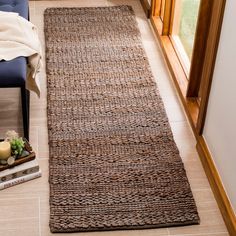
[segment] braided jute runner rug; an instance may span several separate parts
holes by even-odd
[[[45,11],[46,58],[48,86],[48,120],[50,155],[50,227],[52,232],[66,232],[164,227],[193,224],[199,223],[199,217],[182,161],[171,131],[162,101],[153,78],[142,44],[134,13],[130,6],[119,6],[115,7],[79,8],[50,8]]]

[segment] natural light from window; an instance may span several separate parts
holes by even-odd
[[[175,11],[173,24],[172,35],[183,60],[187,67],[190,66],[190,63],[192,55],[195,34],[198,14],[200,2],[200,0],[176,0],[175,3]]]

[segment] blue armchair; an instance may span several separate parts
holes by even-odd
[[[24,57],[19,57],[9,61],[0,61],[0,88],[9,88],[18,87],[21,89],[21,93],[22,113],[23,123],[24,135],[26,139],[29,139],[29,106],[30,100],[29,91],[25,87],[26,78],[27,72],[27,59]],[[29,13],[28,0],[0,0],[0,11],[13,12],[17,12],[21,16],[25,18],[25,19],[29,19]]]

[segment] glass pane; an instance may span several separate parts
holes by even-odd
[[[201,0],[176,0],[175,11],[174,19],[173,24],[173,30],[172,32],[173,36],[178,37],[177,40],[181,43],[184,50],[187,55],[188,59],[191,60],[195,34],[200,1]]]

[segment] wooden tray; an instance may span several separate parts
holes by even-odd
[[[13,167],[21,164],[32,160],[36,158],[35,152],[32,151],[32,148],[29,143],[27,139],[23,138],[23,139],[25,143],[25,150],[29,152],[30,154],[27,156],[20,158],[16,160],[15,161],[12,165],[4,164],[6,165],[0,164],[0,171],[2,171]]]

